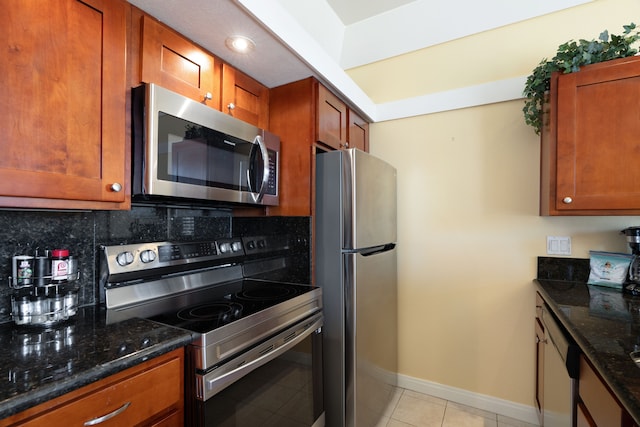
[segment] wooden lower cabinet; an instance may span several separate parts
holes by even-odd
[[[535,369],[536,377],[535,386],[535,405],[538,417],[542,424],[543,419],[544,399],[544,349],[546,340],[544,327],[541,318],[541,312],[543,304],[542,297],[538,294],[536,294],[536,307],[535,330],[536,355],[535,358],[536,362]]]
[[[580,355],[580,369],[578,390],[577,427],[628,427],[637,426],[609,389],[602,379],[584,355]]]
[[[93,420],[100,426],[151,426],[178,427],[184,424],[184,350],[181,348],[143,363],[20,413],[0,421],[0,426],[65,426],[86,425]],[[102,417],[103,421],[99,425],[96,421]]]

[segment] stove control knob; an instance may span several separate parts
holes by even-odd
[[[141,252],[140,256],[140,260],[144,263],[148,263],[152,262],[156,259],[156,255],[154,251],[152,250],[145,250]]]
[[[126,266],[130,264],[134,261],[134,257],[132,253],[128,251],[124,252],[120,252],[116,257],[116,262],[121,266]]]
[[[234,252],[238,252],[242,250],[242,244],[238,241],[234,242],[233,241],[231,248],[233,253]]]
[[[220,252],[223,253],[223,254],[228,252],[231,251],[231,244],[227,242],[220,244]]]

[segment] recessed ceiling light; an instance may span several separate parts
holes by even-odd
[[[247,37],[243,36],[235,35],[236,36],[231,36],[226,39],[225,43],[228,48],[233,51],[239,53],[247,53],[253,50],[256,46],[254,41]]]

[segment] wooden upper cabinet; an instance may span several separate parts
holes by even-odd
[[[219,109],[220,101],[220,88],[216,86],[216,62],[214,56],[173,30],[145,14],[142,18],[141,63],[141,81],[147,83],[155,83],[167,89],[181,94],[199,102],[203,102],[214,108]]]
[[[347,106],[344,102],[325,87],[318,83],[317,96],[316,133],[317,131],[316,140],[334,149],[357,148],[363,151],[369,151],[369,126],[368,122]]]
[[[369,149],[369,123],[352,110],[348,110],[348,115],[349,125],[347,139],[349,148],[357,148],[368,153]]]
[[[271,89],[270,98],[270,124],[269,129],[280,137],[281,141],[280,159],[279,206],[267,206],[268,215],[274,215],[308,216],[313,214],[312,209],[313,202],[312,195],[314,157],[315,119],[315,86],[317,82],[311,78],[302,80]]]
[[[555,74],[552,79],[548,122],[542,132],[542,155],[541,214],[550,215],[640,215],[640,169],[634,166],[640,152],[640,115],[640,57],[631,57],[585,66],[579,72],[561,75]]]
[[[268,128],[269,124],[269,92],[268,88],[252,78],[227,64],[222,64],[222,80],[221,111],[229,114],[239,119],[264,129]]]
[[[325,144],[334,149],[341,149],[347,147],[347,105],[326,88],[318,83],[318,94],[316,122],[316,140]]]
[[[368,152],[368,123],[349,108],[346,103],[332,93],[315,79],[311,77],[271,89],[270,98],[270,124],[269,129],[281,137],[280,205],[276,207],[268,207],[268,214],[273,215],[313,215],[315,202],[315,159],[316,151],[326,151],[332,149],[341,149],[353,146]]]
[[[121,0],[73,0],[55,1],[23,0],[19,2],[7,2],[0,17],[0,31],[6,47],[0,53],[0,127],[3,133],[0,161],[0,206],[25,207],[100,209],[126,209],[131,205],[127,164],[129,144],[126,128],[126,42],[129,5]]]

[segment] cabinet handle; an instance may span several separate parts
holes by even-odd
[[[83,426],[93,426],[104,422],[120,414],[126,410],[130,406],[131,402],[127,402],[119,408],[108,414],[93,419],[85,422]]]
[[[121,184],[116,182],[117,183],[113,183],[110,188],[113,192],[120,192],[122,190],[122,186]]]
[[[562,199],[563,203],[567,204],[571,204],[573,200],[572,199],[571,197],[566,197]]]
[[[229,103],[227,106],[228,110],[230,111],[235,109],[235,104],[233,103]]]
[[[212,99],[212,95],[211,92],[207,92],[206,94],[205,92],[204,98],[205,103],[207,100],[211,100]]]

